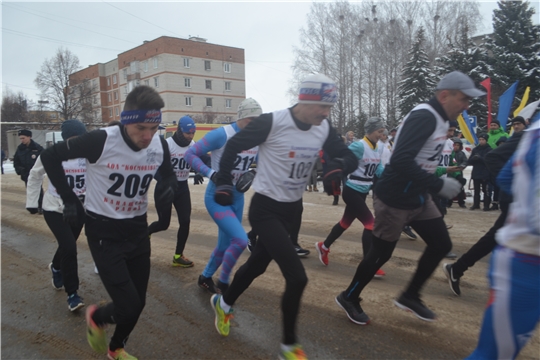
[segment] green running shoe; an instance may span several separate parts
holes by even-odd
[[[228,336],[230,328],[230,321],[233,317],[233,309],[231,308],[227,314],[221,307],[220,302],[222,295],[215,294],[211,297],[210,301],[216,315],[215,318],[215,326],[219,334],[223,336]]]

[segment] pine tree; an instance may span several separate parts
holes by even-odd
[[[416,105],[429,100],[433,93],[436,83],[433,72],[432,72],[427,54],[424,48],[425,37],[424,36],[424,30],[421,26],[417,33],[416,38],[409,53],[409,60],[402,69],[401,80],[398,87],[398,94],[400,98],[398,105],[402,117],[408,114]]]
[[[493,68],[492,84],[497,86],[500,94],[515,82],[519,81],[516,97],[521,97],[527,86],[531,87],[530,99],[538,99],[540,95],[540,27],[532,25],[532,17],[535,12],[527,1],[498,1],[499,9],[494,10],[493,21],[494,34],[485,46],[493,53],[491,64]]]
[[[441,78],[448,73],[456,70],[464,73],[470,76],[473,80],[478,88],[484,89],[478,84],[489,77],[490,68],[487,63],[488,59],[487,52],[482,46],[477,46],[470,37],[468,25],[465,22],[460,29],[460,37],[454,42],[450,41],[448,47],[448,52],[443,56],[436,59],[437,66],[435,68],[438,77]],[[468,113],[477,116],[478,126],[482,126],[486,124],[488,111],[487,102],[485,97],[479,97],[472,100]]]

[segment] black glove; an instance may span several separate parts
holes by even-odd
[[[254,170],[250,170],[241,175],[238,179],[236,183],[236,190],[241,193],[245,193],[251,186],[255,177],[256,173]]]
[[[85,211],[83,206],[79,199],[75,196],[64,203],[63,216],[64,223],[65,222],[72,226],[76,226],[84,222],[85,215]]]
[[[328,164],[327,171],[323,178],[323,185],[324,191],[330,196],[337,195],[341,195],[341,184],[342,180],[344,163],[343,159],[339,158],[335,158]]]
[[[215,172],[211,175],[210,180],[215,184],[216,184],[217,178],[217,172]]]
[[[177,180],[175,176],[170,176],[170,177],[163,179],[156,184],[156,188],[154,198],[155,203],[167,207],[171,206],[178,188]]]
[[[38,213],[38,208],[25,208],[31,213],[29,214],[34,214]]]
[[[17,175],[21,175],[24,170],[24,168],[20,166],[16,166],[15,169]]]
[[[232,205],[233,203],[233,186],[231,185],[217,185],[214,197],[215,202],[219,204],[220,205],[225,206]]]
[[[195,173],[193,184],[196,185],[203,184],[204,182],[204,178],[201,174],[197,173],[196,175]]]

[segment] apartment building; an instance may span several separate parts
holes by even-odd
[[[87,86],[91,86],[92,92],[85,103],[91,105],[91,111],[84,116],[97,123],[119,120],[127,94],[138,85],[147,85],[156,89],[164,100],[165,106],[162,110],[164,123],[172,124],[184,115],[191,115],[197,122],[218,123],[235,120],[238,104],[245,98],[245,62],[243,49],[207,43],[205,38],[194,37],[185,39],[163,36],[151,41],[146,41],[141,45],[122,53],[109,62],[92,65],[71,75],[70,84],[80,84],[84,81]]]

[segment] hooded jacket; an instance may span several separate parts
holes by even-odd
[[[26,182],[30,171],[34,165],[37,159],[43,150],[43,147],[31,139],[31,140],[28,146],[21,143],[17,148],[14,156],[13,163],[14,168],[17,174],[22,178],[20,179]]]
[[[502,137],[507,137],[508,139],[509,135],[501,128],[494,130],[490,130],[488,133],[489,136],[488,143],[492,149],[498,148],[497,147],[497,141]]]

